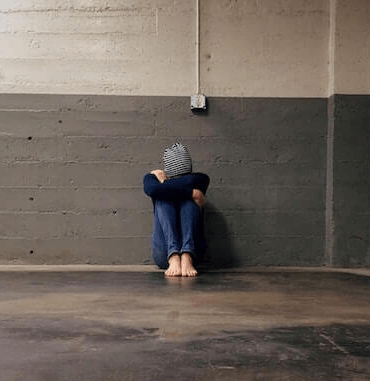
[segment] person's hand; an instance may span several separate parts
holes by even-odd
[[[192,196],[193,199],[197,205],[201,208],[204,206],[206,200],[205,197],[201,191],[197,189],[193,189]]]
[[[163,183],[167,178],[167,177],[164,171],[160,169],[155,170],[151,171],[151,174],[154,174],[157,178],[160,183]]]

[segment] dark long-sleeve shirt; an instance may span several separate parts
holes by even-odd
[[[198,189],[205,195],[210,181],[210,179],[206,174],[200,173],[192,173],[177,177],[168,179],[161,184],[154,174],[146,174],[143,181],[144,185],[144,192],[153,200],[171,200],[175,201],[185,199],[192,199],[192,195],[193,189]]]

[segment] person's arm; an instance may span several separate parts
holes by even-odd
[[[143,181],[144,185],[144,191],[147,195],[153,199],[162,200],[173,200],[188,199],[192,199],[193,189],[192,185],[188,178],[182,177],[172,179],[168,179],[162,183],[158,179],[155,174],[146,174]]]
[[[201,208],[203,207],[206,201],[205,195],[210,182],[210,181],[209,177],[205,174],[201,173],[194,173],[193,175],[192,173],[193,199],[197,205]]]
[[[193,181],[192,183],[193,189],[197,189],[199,190],[205,195],[210,182],[210,177],[209,179],[208,175],[201,173],[195,173],[191,176],[193,176]]]

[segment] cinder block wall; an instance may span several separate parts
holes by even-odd
[[[364,264],[366,255],[358,256],[356,261],[346,261],[338,248],[344,245],[336,240],[338,221],[337,209],[330,196],[337,193],[335,157],[328,155],[327,132],[342,123],[344,130],[348,129],[345,110],[341,123],[327,103],[336,90],[330,91],[345,76],[333,63],[342,62],[338,32],[342,23],[338,17],[347,4],[334,1],[272,1],[250,0],[244,2],[207,0],[201,1],[200,42],[200,90],[208,96],[208,112],[194,115],[190,110],[190,95],[196,91],[195,2],[162,0],[57,1],[33,0],[27,1],[1,1],[0,20],[0,219],[0,263],[87,263],[126,264],[150,262],[149,244],[152,220],[151,201],[142,194],[142,177],[148,171],[159,166],[162,150],[177,140],[187,143],[193,158],[195,169],[210,174],[211,182],[206,210],[206,229],[209,245],[207,261],[214,265],[274,264],[283,265]],[[356,124],[363,125],[364,115]]]

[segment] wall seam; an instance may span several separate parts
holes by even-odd
[[[335,37],[336,31],[336,18],[337,0],[330,0],[328,54],[328,99],[327,116],[328,120],[327,125],[327,151],[326,174],[326,204],[325,217],[326,221],[325,242],[325,264],[328,266],[333,266],[334,256],[334,185],[333,181],[334,163],[333,159],[334,149],[335,108],[335,45],[336,41]]]

